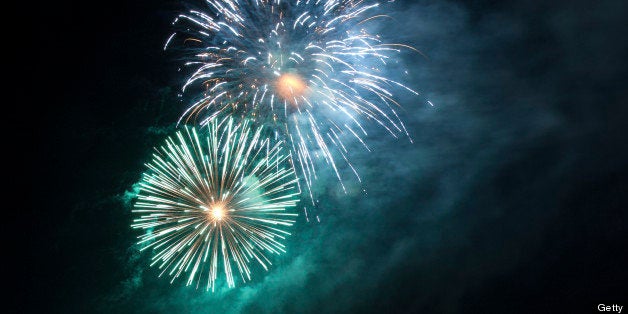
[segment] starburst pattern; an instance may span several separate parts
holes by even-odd
[[[206,289],[214,291],[220,269],[224,273],[228,286],[233,288],[238,274],[243,283],[251,279],[253,262],[267,270],[272,263],[269,255],[286,252],[282,241],[290,234],[286,229],[292,225],[297,214],[293,212],[300,193],[296,184],[296,176],[281,142],[273,144],[262,136],[261,128],[253,129],[247,120],[237,123],[230,118],[221,120],[215,119],[202,129],[186,127],[176,133],[174,138],[168,138],[163,146],[156,149],[140,183],[140,191],[132,213],[138,216],[131,226],[146,231],[138,238],[143,250],[152,248],[155,252],[151,266],[158,265],[162,270],[160,276],[167,274],[174,279],[186,274],[188,285],[207,282]]]

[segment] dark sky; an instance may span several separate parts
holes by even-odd
[[[628,305],[628,186],[628,5],[622,1],[401,1],[387,7],[393,20],[382,25],[382,32],[420,49],[429,59],[407,54],[402,61],[411,72],[410,84],[423,92],[420,98],[402,97],[403,116],[415,143],[374,131],[368,139],[374,153],[365,152],[357,142],[351,158],[362,174],[368,194],[360,193],[356,182],[349,183],[349,194],[342,194],[330,174],[322,173],[320,223],[298,222],[286,253],[268,273],[259,273],[250,284],[212,294],[156,277],[159,272],[146,266],[150,254],[139,254],[133,244],[137,233],[130,229],[130,192],[154,146],[158,145],[184,108],[176,99],[182,80],[174,57],[161,51],[173,17],[184,8],[178,1],[115,1],[70,1],[31,5],[26,47],[33,55],[25,71],[32,74],[23,95],[35,98],[21,127],[34,137],[30,197],[34,204],[22,221],[29,221],[20,257],[24,259],[17,301],[19,312],[94,313],[383,313],[594,313],[599,303]],[[427,98],[436,106],[424,105]]]

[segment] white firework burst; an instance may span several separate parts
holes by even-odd
[[[357,0],[206,0],[203,8],[180,15],[174,22],[181,29],[169,37],[165,47],[182,47],[190,74],[182,89],[187,92],[191,89],[201,93],[180,118],[180,122],[194,122],[205,124],[220,114],[246,118],[270,127],[278,137],[289,143],[299,175],[305,184],[312,200],[312,182],[317,177],[315,160],[323,159],[333,170],[342,185],[341,175],[335,160],[340,156],[351,168],[359,181],[359,175],[348,159],[349,152],[343,141],[348,137],[356,139],[369,150],[363,138],[367,135],[363,120],[368,120],[384,128],[392,135],[408,134],[397,112],[401,105],[395,100],[395,91],[402,90],[414,94],[419,94],[405,85],[387,77],[389,64],[397,62],[396,56],[402,48],[415,49],[402,44],[387,43],[380,35],[370,33],[365,25],[384,15],[376,14],[379,3]],[[183,45],[172,45],[176,41]]]

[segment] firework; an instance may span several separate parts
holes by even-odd
[[[359,181],[358,174],[347,158],[348,150],[343,142],[347,137],[356,139],[369,150],[363,139],[367,134],[362,121],[367,120],[384,127],[391,135],[408,134],[397,113],[399,105],[395,98],[394,92],[402,90],[418,95],[415,91],[398,82],[387,77],[385,73],[389,64],[397,62],[395,58],[402,48],[415,49],[406,45],[386,43],[380,35],[370,33],[367,26],[371,21],[386,15],[375,14],[379,4],[348,0],[205,0],[206,7],[180,15],[174,23],[180,30],[169,37],[164,48],[183,47],[189,76],[183,87],[184,92],[192,90],[200,93],[184,113],[179,122],[208,123],[217,113],[252,119],[255,123],[271,127],[277,137],[285,139],[290,145],[299,174],[304,181],[311,196],[311,185],[316,176],[315,159],[323,159],[333,170],[342,185],[342,180],[335,160],[339,156],[350,166]]]
[[[145,230],[138,243],[143,246],[142,250],[152,248],[155,253],[151,265],[160,265],[160,277],[165,274],[172,276],[172,282],[179,276],[187,276],[187,286],[196,283],[196,287],[206,280],[208,289],[214,291],[218,274],[222,269],[229,287],[234,287],[238,273],[243,283],[251,279],[251,264],[258,264],[266,270],[271,264],[270,255],[286,252],[282,241],[290,234],[286,229],[293,225],[296,214],[293,212],[299,193],[293,168],[288,161],[288,155],[283,153],[281,142],[271,146],[269,139],[262,139],[260,128],[253,130],[247,120],[237,124],[231,119],[215,120],[198,131],[194,128],[187,127],[177,132],[175,138],[168,138],[163,146],[157,149],[140,183],[140,191],[132,213],[138,216],[133,222],[132,227]]]

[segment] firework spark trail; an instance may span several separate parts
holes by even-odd
[[[191,11],[178,17],[174,23],[182,29],[168,37],[165,49],[177,39],[185,44],[186,66],[192,70],[183,87],[184,92],[194,86],[203,94],[183,114],[179,122],[195,121],[205,125],[218,113],[248,118],[279,131],[281,137],[290,143],[299,173],[311,197],[313,180],[316,176],[315,159],[322,158],[332,169],[344,189],[334,155],[340,154],[357,176],[357,172],[349,162],[342,137],[354,137],[368,149],[364,139],[367,133],[360,120],[371,120],[396,137],[400,132],[409,136],[395,109],[399,106],[393,92],[399,89],[418,95],[414,90],[385,76],[387,64],[395,61],[394,56],[403,48],[415,49],[406,45],[385,43],[379,35],[369,33],[364,25],[377,18],[385,15],[375,14],[379,4],[348,0],[206,0],[204,9]]]
[[[207,290],[215,290],[219,269],[221,264],[229,287],[235,287],[234,273],[238,273],[244,283],[251,279],[251,263],[255,262],[267,270],[272,263],[268,255],[285,253],[285,246],[281,243],[290,233],[285,229],[292,226],[297,215],[294,211],[299,193],[296,176],[281,143],[271,145],[270,140],[263,139],[261,127],[253,131],[249,121],[235,123],[232,118],[220,120],[215,119],[198,132],[195,128],[185,128],[176,133],[176,138],[168,138],[164,146],[157,149],[140,183],[140,191],[132,213],[138,216],[131,227],[145,230],[138,243],[144,245],[143,250],[152,248],[155,253],[151,266],[158,264],[161,270],[160,277],[164,274],[172,276],[172,282],[178,277],[187,273],[187,286],[196,282],[197,289],[203,280],[207,281]],[[207,131],[207,136],[199,136],[202,131]]]

